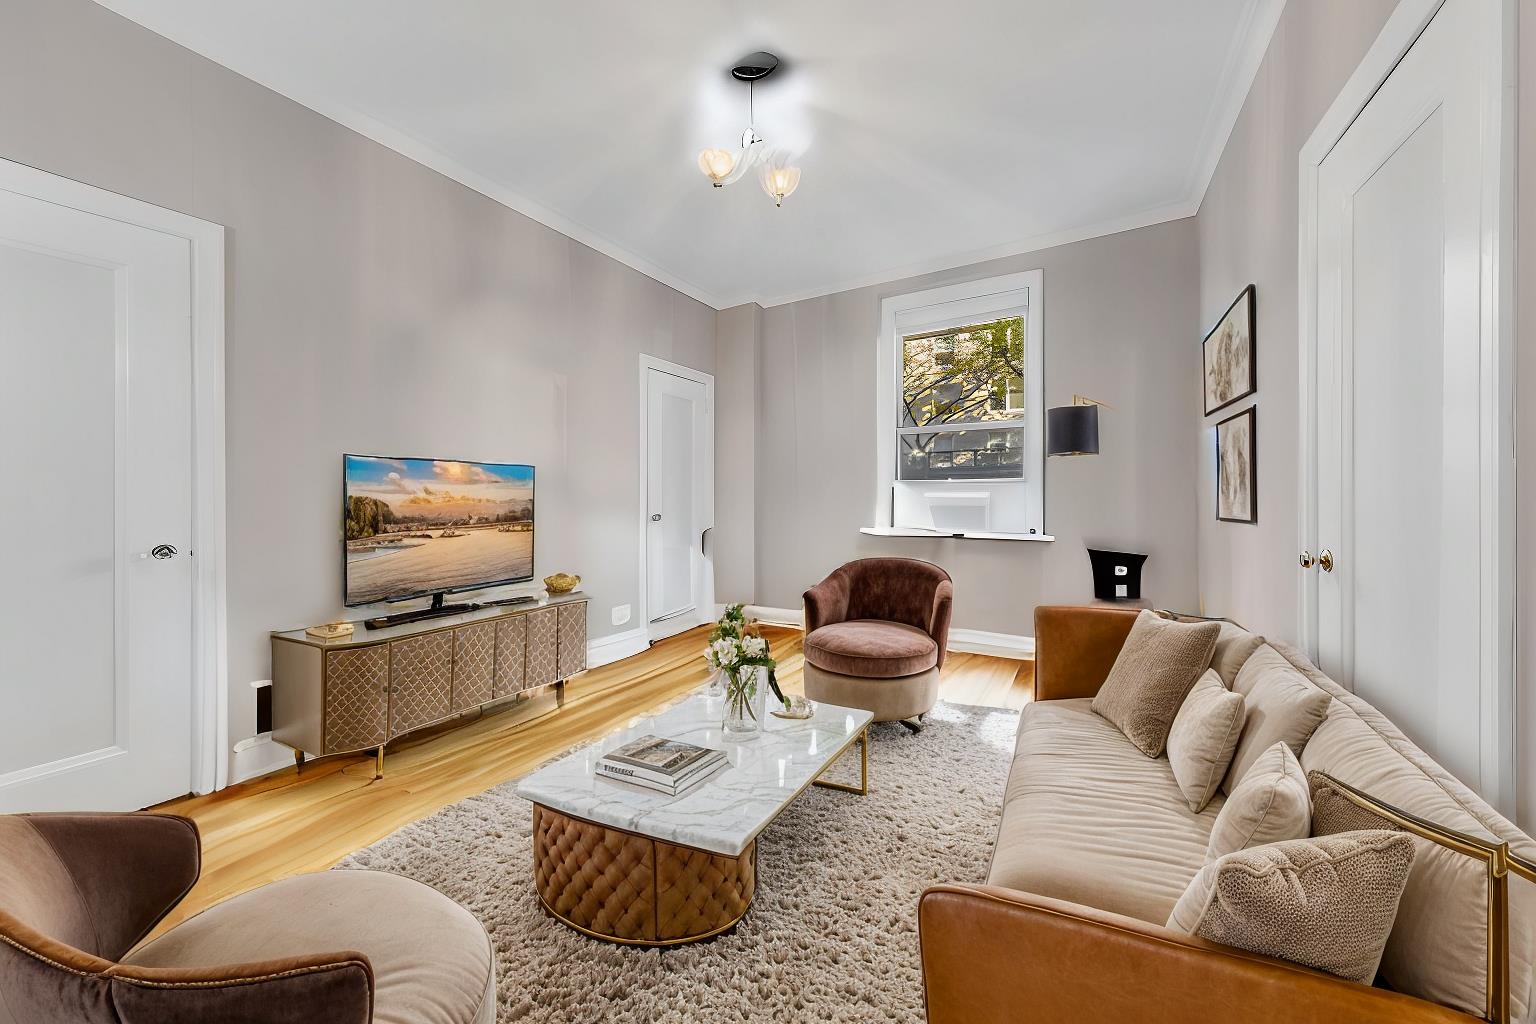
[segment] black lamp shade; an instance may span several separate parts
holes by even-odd
[[[1099,453],[1099,433],[1098,406],[1089,404],[1058,407],[1047,410],[1047,456],[1078,455],[1095,455]]]

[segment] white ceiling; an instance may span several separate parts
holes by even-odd
[[[719,308],[754,299],[766,305],[1189,215],[1198,205],[1285,0],[781,0],[775,2],[569,0],[99,0],[103,5]],[[694,165],[700,147],[734,145],[746,123],[747,90],[724,70],[756,48],[776,52],[786,64],[757,91],[758,127],[770,144],[793,149],[805,174],[799,191],[777,210],[752,179],[714,190]]]

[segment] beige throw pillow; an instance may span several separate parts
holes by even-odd
[[[1237,676],[1233,689],[1245,697],[1245,726],[1221,789],[1229,794],[1233,792],[1255,760],[1277,742],[1285,741],[1299,758],[1310,736],[1323,721],[1332,697],[1301,674],[1273,647],[1263,644],[1247,659]]]
[[[1310,836],[1311,808],[1307,778],[1295,756],[1285,742],[1277,742],[1255,762],[1238,788],[1231,793],[1218,814],[1209,838],[1206,858],[1208,862],[1247,848]]]
[[[1092,710],[1111,722],[1140,750],[1151,758],[1162,755],[1172,722],[1190,689],[1208,666],[1219,630],[1219,623],[1180,623],[1164,619],[1145,609],[1138,616],[1105,681],[1092,703]]]
[[[1281,958],[1365,984],[1373,982],[1414,857],[1414,842],[1407,834],[1372,830],[1272,844],[1233,853],[1206,865],[1190,883],[1166,923],[1170,929],[1264,955]]]
[[[1213,668],[1204,673],[1186,698],[1174,720],[1167,741],[1167,752],[1174,777],[1191,810],[1198,812],[1204,809],[1216,792],[1226,772],[1236,748],[1244,722],[1244,697],[1225,688],[1217,671]]]
[[[1211,662],[1211,668],[1217,671],[1224,686],[1231,690],[1242,667],[1256,650],[1265,643],[1265,639],[1229,622],[1222,622]]]

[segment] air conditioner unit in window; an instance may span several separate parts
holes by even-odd
[[[942,491],[938,492],[924,492],[924,498],[930,509],[934,529],[947,532],[978,531],[990,531],[990,506],[991,494],[985,491],[969,492]]]

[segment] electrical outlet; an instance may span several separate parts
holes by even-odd
[[[612,625],[616,626],[625,624],[630,621],[631,615],[631,606],[627,604],[612,607],[611,616]]]

